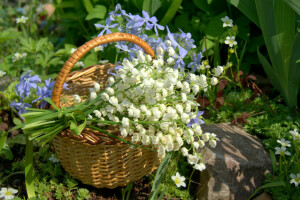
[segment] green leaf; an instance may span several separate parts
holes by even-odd
[[[202,52],[205,48],[206,51],[208,51],[208,50],[213,48],[215,44],[212,40],[205,38],[207,39],[202,39],[200,42],[200,47]],[[205,46],[205,42],[206,40],[206,44]]]
[[[5,142],[7,138],[8,132],[2,131],[0,131],[0,154],[4,146]]]
[[[166,188],[164,188],[162,192],[158,198],[158,200],[162,200],[166,191]]]
[[[84,65],[85,67],[93,65],[98,64],[97,53],[93,52],[85,58],[83,62],[84,62]]]
[[[172,20],[180,6],[182,2],[182,0],[173,0],[166,13],[160,22],[160,24],[164,26],[168,24]]]
[[[257,51],[258,57],[264,69],[264,70],[269,78],[269,79],[274,86],[280,89],[281,92],[281,88],[279,82],[279,78],[275,70],[273,70],[273,68],[265,57],[260,53],[259,49],[257,49]]]
[[[270,157],[272,166],[272,170],[274,174],[276,170],[276,157],[274,151],[270,150],[269,150]]]
[[[222,26],[223,23],[222,22],[220,19],[226,15],[226,13],[222,13],[212,18],[209,22],[205,29],[205,35],[209,38],[207,39],[215,40],[219,38],[222,34],[224,32],[224,28]]]
[[[289,84],[288,89],[289,89],[288,93],[290,97],[290,103],[292,106],[296,106],[297,104],[298,90],[300,87],[300,65],[299,61],[297,64],[297,61],[300,57],[300,34],[298,34],[295,39],[291,53],[290,63],[289,68],[289,74],[288,78]]]
[[[65,49],[66,53],[71,55],[71,50],[72,48],[76,48],[78,47],[72,44],[65,44]]]
[[[285,186],[285,183],[282,181],[275,181],[277,182],[272,182],[264,185],[256,189],[248,199],[248,200],[252,199],[252,198],[259,190],[268,188],[272,187]]]
[[[298,0],[284,0],[299,16],[300,14],[300,1]]]
[[[193,0],[193,3],[201,10],[209,14],[213,12],[213,8],[207,3],[207,0]]]
[[[20,34],[16,28],[9,28],[0,32],[0,43],[4,43],[6,41],[13,39],[17,39]]]
[[[163,178],[170,161],[172,157],[172,153],[170,152],[168,152],[163,159],[160,164],[156,173],[154,181],[152,187],[151,192],[148,198],[150,200],[156,200],[158,195],[159,190],[158,188]]]
[[[89,13],[93,10],[93,6],[90,0],[83,0],[83,3],[85,8],[88,13]]]
[[[1,153],[1,154],[5,156],[6,159],[11,160],[13,159],[13,154],[8,144],[6,143],[4,143]]]
[[[253,0],[229,0],[230,3],[237,8],[243,13],[253,22],[259,27],[260,27],[260,25],[257,12],[255,5],[255,1]]]
[[[86,17],[86,20],[97,19],[104,19],[105,15],[106,17],[106,11],[107,13],[106,7],[102,5],[96,5],[94,9],[93,7],[93,10],[90,12],[89,13]]]
[[[11,146],[14,144],[20,144],[25,145],[26,143],[26,137],[22,134],[20,134],[11,139],[7,141],[7,143],[10,147]]]
[[[84,122],[82,124],[78,125],[77,126],[77,121],[75,120],[71,120],[70,126],[70,130],[76,135],[79,135],[83,130],[86,126],[87,122],[87,120],[85,116],[84,112],[77,110],[73,112],[75,113],[73,114],[78,114],[75,116],[83,116],[84,118]]]
[[[15,117],[13,119],[13,123],[16,125],[22,124],[22,122],[19,118]]]
[[[34,176],[35,178],[33,163],[33,141],[30,141],[27,137],[26,141],[25,156],[25,177],[26,189],[28,197],[29,198],[35,197]]]
[[[280,0],[266,0],[262,1],[258,0],[255,0],[256,4],[257,11],[263,35],[267,48],[270,59],[272,63],[273,68],[273,74],[276,76],[274,77],[269,76],[270,72],[265,61],[263,65],[265,70],[268,74],[268,78],[272,81],[275,87],[279,90],[288,106],[293,108],[295,100],[295,95],[289,92],[289,75],[290,57],[294,39],[295,37],[295,13],[284,1]],[[261,55],[259,60],[263,60]]]
[[[154,15],[154,14],[161,6],[161,1],[159,0],[144,0],[143,3],[143,10],[147,12],[148,12],[148,13],[150,17]]]
[[[48,38],[43,38],[39,40],[36,44],[36,52],[37,52],[41,51],[44,47],[45,49],[45,45],[46,46],[48,42]]]

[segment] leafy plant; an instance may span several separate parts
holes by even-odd
[[[287,105],[291,108],[297,106],[297,98],[300,82],[300,65],[296,62],[299,58],[300,46],[300,36],[298,31],[297,33],[295,29],[296,23],[296,16],[299,12],[300,2],[292,0],[270,0],[262,1],[258,0],[254,1],[240,0],[230,0],[230,2],[237,7],[256,24],[261,28],[268,52],[272,65],[269,62],[260,52],[258,48],[257,52],[259,59],[268,77],[272,83],[281,93]]]
[[[85,200],[86,198],[86,200],[90,198],[90,195],[88,190],[83,188],[81,188],[77,190],[77,196],[78,200]]]

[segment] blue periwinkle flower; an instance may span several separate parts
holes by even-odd
[[[32,107],[32,105],[27,103],[21,102],[16,103],[14,100],[11,104],[10,102],[10,106],[18,110],[19,115],[24,113],[27,111],[24,109]]]
[[[112,20],[109,18],[106,19],[106,24],[105,26],[101,24],[94,24],[96,28],[103,28],[103,29],[98,36],[99,36],[103,35],[106,30],[106,34],[113,33],[108,29],[113,28],[115,28],[118,24],[119,23],[115,23],[111,25]]]
[[[198,117],[194,118],[196,119],[191,119],[189,123],[188,122],[187,127],[190,127],[194,124],[200,124],[198,125],[204,124],[204,121],[200,119],[199,120],[199,116],[203,115],[204,111],[198,111]]]

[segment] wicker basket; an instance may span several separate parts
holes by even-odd
[[[74,178],[78,179],[84,183],[99,188],[115,188],[119,186],[125,186],[130,182],[137,181],[145,175],[150,173],[156,168],[159,163],[156,152],[140,148],[131,148],[129,145],[108,137],[104,134],[98,131],[86,129],[78,136],[73,135],[69,129],[63,131],[60,135],[55,136],[53,140],[53,145],[61,163],[65,170],[71,174]],[[134,35],[122,33],[113,33],[104,36],[98,37],[86,43],[77,49],[66,62],[58,76],[54,87],[52,99],[55,104],[59,107],[64,106],[70,106],[64,98],[73,100],[73,94],[88,95],[88,88],[92,88],[94,82],[106,84],[108,76],[107,70],[114,66],[111,64],[90,66],[82,70],[69,74],[72,68],[80,58],[93,48],[99,45],[111,42],[120,41],[128,41],[136,44],[143,48],[145,52],[154,57],[154,52],[148,44]],[[117,127],[110,127],[106,130],[118,136],[120,134]],[[63,83],[67,82],[70,90],[63,90]]]

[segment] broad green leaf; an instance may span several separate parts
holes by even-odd
[[[93,7],[93,10],[90,12],[89,13],[86,17],[86,20],[97,19],[104,19],[104,18],[106,15],[106,7],[102,5],[96,5],[94,9]]]
[[[59,56],[67,54],[67,53],[66,49],[59,49],[59,50],[55,52],[54,56]]]
[[[252,199],[252,198],[259,190],[268,188],[272,187],[285,186],[285,185],[284,181],[279,181],[275,182],[272,182],[264,185],[256,189],[248,199],[248,200]]]
[[[150,17],[154,15],[155,12],[159,9],[161,5],[161,1],[159,0],[144,0],[143,3],[143,10],[147,12],[148,12]]]
[[[8,144],[6,143],[4,143],[1,153],[6,159],[11,160],[13,159],[13,154]]]
[[[226,16],[226,13],[222,13],[218,15],[211,19],[205,29],[205,35],[209,38],[207,39],[215,40],[219,38],[222,34],[224,31],[224,29],[222,25],[223,24],[221,20],[220,19],[225,16]]]
[[[160,164],[156,173],[154,181],[152,185],[152,187],[150,195],[148,199],[151,200],[156,200],[158,195],[159,190],[158,188],[165,173],[170,161],[172,157],[172,153],[170,152],[168,152],[163,159]]]
[[[16,125],[22,124],[22,122],[19,118],[15,117],[13,119],[13,123]]]
[[[11,146],[14,144],[20,144],[25,145],[26,143],[26,139],[25,135],[21,134],[18,135],[11,139],[7,141],[7,144]]]
[[[281,86],[279,82],[279,78],[275,70],[273,70],[273,68],[268,61],[259,51],[259,49],[257,49],[258,59],[259,57],[260,62],[262,65],[268,77],[272,84],[280,90],[281,93]]]
[[[299,16],[300,14],[300,1],[298,0],[284,0]]]
[[[93,52],[85,58],[83,62],[84,62],[84,66],[87,67],[89,66],[98,64],[97,53]]]
[[[213,12],[213,8],[207,3],[207,0],[193,0],[193,3],[201,10],[209,14]]]
[[[26,141],[25,156],[25,179],[26,189],[28,197],[29,198],[35,197],[34,176],[35,178],[33,163],[33,141],[30,141],[27,137]]]
[[[39,40],[38,40],[36,44],[36,52],[42,51],[40,50],[46,47],[44,46],[46,46],[48,42],[48,38],[43,38]]]
[[[290,100],[292,106],[296,106],[297,104],[297,98],[298,94],[297,92],[300,87],[300,65],[299,61],[297,64],[297,61],[300,57],[300,34],[298,34],[295,39],[294,42],[293,47],[291,52],[291,56],[289,68],[289,78],[288,76],[289,84],[289,96],[291,96]]]
[[[243,13],[254,23],[259,27],[260,27],[259,19],[258,18],[257,11],[255,5],[255,1],[253,0],[229,0],[230,3],[237,8]]]
[[[71,50],[72,48],[76,48],[78,47],[72,44],[65,44],[65,47],[66,53],[71,55]]]
[[[295,37],[295,20],[296,18],[295,13],[286,3],[281,0],[275,0],[274,9],[274,13],[276,29],[277,31],[275,36],[276,36],[279,43],[280,51],[284,67],[287,73],[289,66],[290,62],[290,58],[291,52]]]
[[[269,76],[270,70],[267,63],[266,59],[262,59],[262,55],[258,58],[265,63],[262,63],[267,74],[269,78],[274,85],[280,91],[283,96],[285,101],[290,108],[295,100],[293,96],[289,91],[289,83],[288,76],[289,72],[290,56],[294,38],[295,36],[295,13],[284,1],[280,0],[266,0],[262,1],[258,0],[255,0],[256,4],[257,11],[263,35],[267,48],[270,59],[271,60],[274,77]]]
[[[164,16],[160,22],[160,24],[164,26],[168,24],[172,20],[180,6],[182,2],[182,0],[173,0],[169,7],[169,8]]]
[[[143,8],[143,1],[139,0],[129,0],[129,3],[133,4],[134,6],[140,10],[144,9]]]
[[[89,13],[93,10],[93,6],[90,0],[82,0],[82,1],[87,12]]]
[[[203,38],[200,42],[200,46],[202,52],[204,49],[207,51],[210,49],[212,49],[214,46],[214,42],[213,41],[206,38],[206,40],[204,39]],[[206,46],[205,44],[206,41]]]

